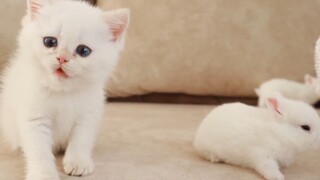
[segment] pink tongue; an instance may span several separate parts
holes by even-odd
[[[56,71],[56,75],[59,77],[66,78],[68,78],[68,75],[60,68],[59,67]]]

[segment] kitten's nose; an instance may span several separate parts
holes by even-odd
[[[57,57],[57,59],[60,64],[64,64],[69,62],[69,61],[66,57],[60,56],[62,57]]]

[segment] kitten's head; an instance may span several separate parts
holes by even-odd
[[[27,0],[28,4],[27,14],[23,21],[23,27],[19,39],[20,51],[28,57],[32,66],[36,67],[39,73],[37,75],[44,84],[52,90],[61,91],[66,91],[71,90],[85,86],[91,83],[103,84],[116,63],[119,53],[123,47],[126,30],[129,22],[129,13],[127,9],[122,9],[104,12],[101,10],[92,6],[85,2],[78,1],[56,0]]]

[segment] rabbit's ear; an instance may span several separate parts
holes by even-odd
[[[255,92],[257,96],[260,96],[261,95],[260,90],[261,89],[256,88],[258,89],[254,89]]]
[[[316,81],[316,78],[308,74],[305,74],[304,79],[305,84],[309,85],[313,85]]]
[[[284,111],[283,110],[283,96],[279,94],[275,94],[277,95],[272,96],[268,98],[267,98],[265,103],[266,103],[267,108],[278,115],[283,116]]]

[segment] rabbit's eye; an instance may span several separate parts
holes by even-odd
[[[306,125],[301,125],[301,128],[306,131],[310,131],[310,126]]]

